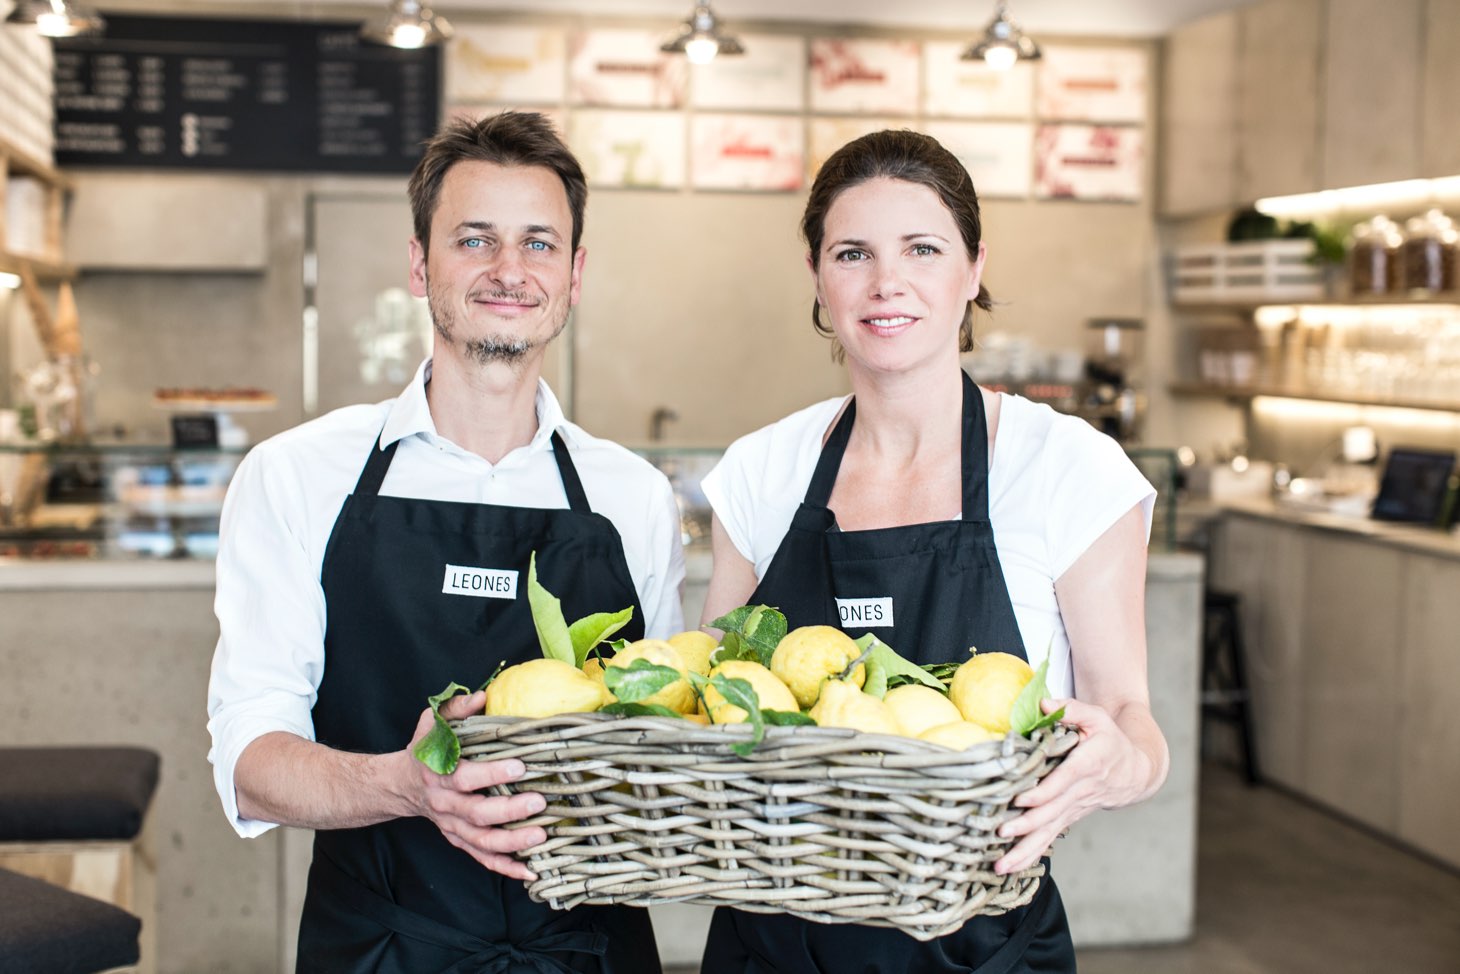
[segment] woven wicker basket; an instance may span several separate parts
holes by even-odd
[[[790,914],[825,923],[853,922],[899,929],[922,941],[954,931],[973,915],[1001,913],[1031,901],[1045,869],[1041,866],[1003,877],[993,873],[993,864],[1014,842],[995,835],[999,825],[1018,814],[1010,802],[1054,767],[1078,738],[1066,727],[1037,731],[1032,741],[1013,736],[957,754],[918,740],[815,727],[772,727],[748,758],[729,749],[752,735],[749,725],[702,726],[667,718],[574,714],[542,719],[474,717],[454,724],[466,760],[522,759],[528,771],[521,780],[496,792],[536,791],[549,800],[544,814],[518,824],[545,826],[549,839],[525,853],[539,878],[529,886],[530,896],[561,910],[583,904],[650,905],[681,902]]]

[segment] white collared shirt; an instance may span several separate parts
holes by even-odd
[[[438,435],[424,393],[432,364],[427,359],[398,399],[342,408],[261,442],[245,456],[230,484],[221,517],[215,607],[221,630],[211,670],[208,706],[215,783],[228,818],[241,836],[256,836],[274,824],[239,818],[233,782],[236,762],[248,744],[265,733],[281,730],[314,741],[311,713],[324,669],[325,601],[320,579],[325,549],[345,498],[352,492],[377,436],[383,445],[401,442],[379,492],[383,495],[540,508],[569,507],[551,445],[551,433],[559,430],[569,448],[592,510],[609,518],[620,534],[649,637],[665,638],[682,630],[680,590],[685,574],[678,509],[668,479],[650,464],[619,445],[592,436],[566,420],[551,389],[540,379],[536,399],[538,429],[530,443],[491,463]]]

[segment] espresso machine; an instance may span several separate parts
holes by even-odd
[[[1143,359],[1144,323],[1139,319],[1099,317],[1088,319],[1087,326],[1086,379],[1078,413],[1093,425],[1126,446],[1138,444],[1145,411],[1146,398],[1140,384]]]

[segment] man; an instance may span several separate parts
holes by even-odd
[[[239,834],[252,837],[280,824],[317,830],[297,953],[299,971],[492,971],[658,972],[657,952],[644,910],[588,907],[561,913],[529,900],[522,880],[534,878],[513,854],[546,838],[539,827],[501,828],[543,810],[542,796],[484,797],[477,791],[522,776],[520,761],[465,762],[449,777],[428,772],[409,751],[432,724],[422,701],[452,681],[479,686],[496,668],[540,655],[526,597],[528,558],[535,551],[542,582],[562,599],[567,618],[635,605],[627,637],[667,637],[682,628],[678,589],[685,575],[676,508],[667,480],[643,460],[568,423],[540,373],[544,353],[578,300],[586,252],[579,246],[587,188],[578,163],[540,115],[508,112],[476,122],[454,121],[430,142],[409,183],[415,234],[409,245],[411,290],[427,300],[435,328],[433,353],[398,399],[337,410],[260,444],[244,459],[231,485],[221,525],[216,605],[221,630],[209,691],[211,759],[225,810]],[[481,711],[480,692],[443,708],[449,717]]]

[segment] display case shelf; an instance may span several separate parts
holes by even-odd
[[[1169,385],[1168,390],[1173,396],[1192,397],[1221,398],[1237,402],[1246,402],[1256,397],[1272,397],[1341,404],[1460,413],[1460,400],[1407,399],[1400,397],[1381,397],[1333,392],[1322,392],[1273,386],[1240,386],[1193,382],[1176,382]]]

